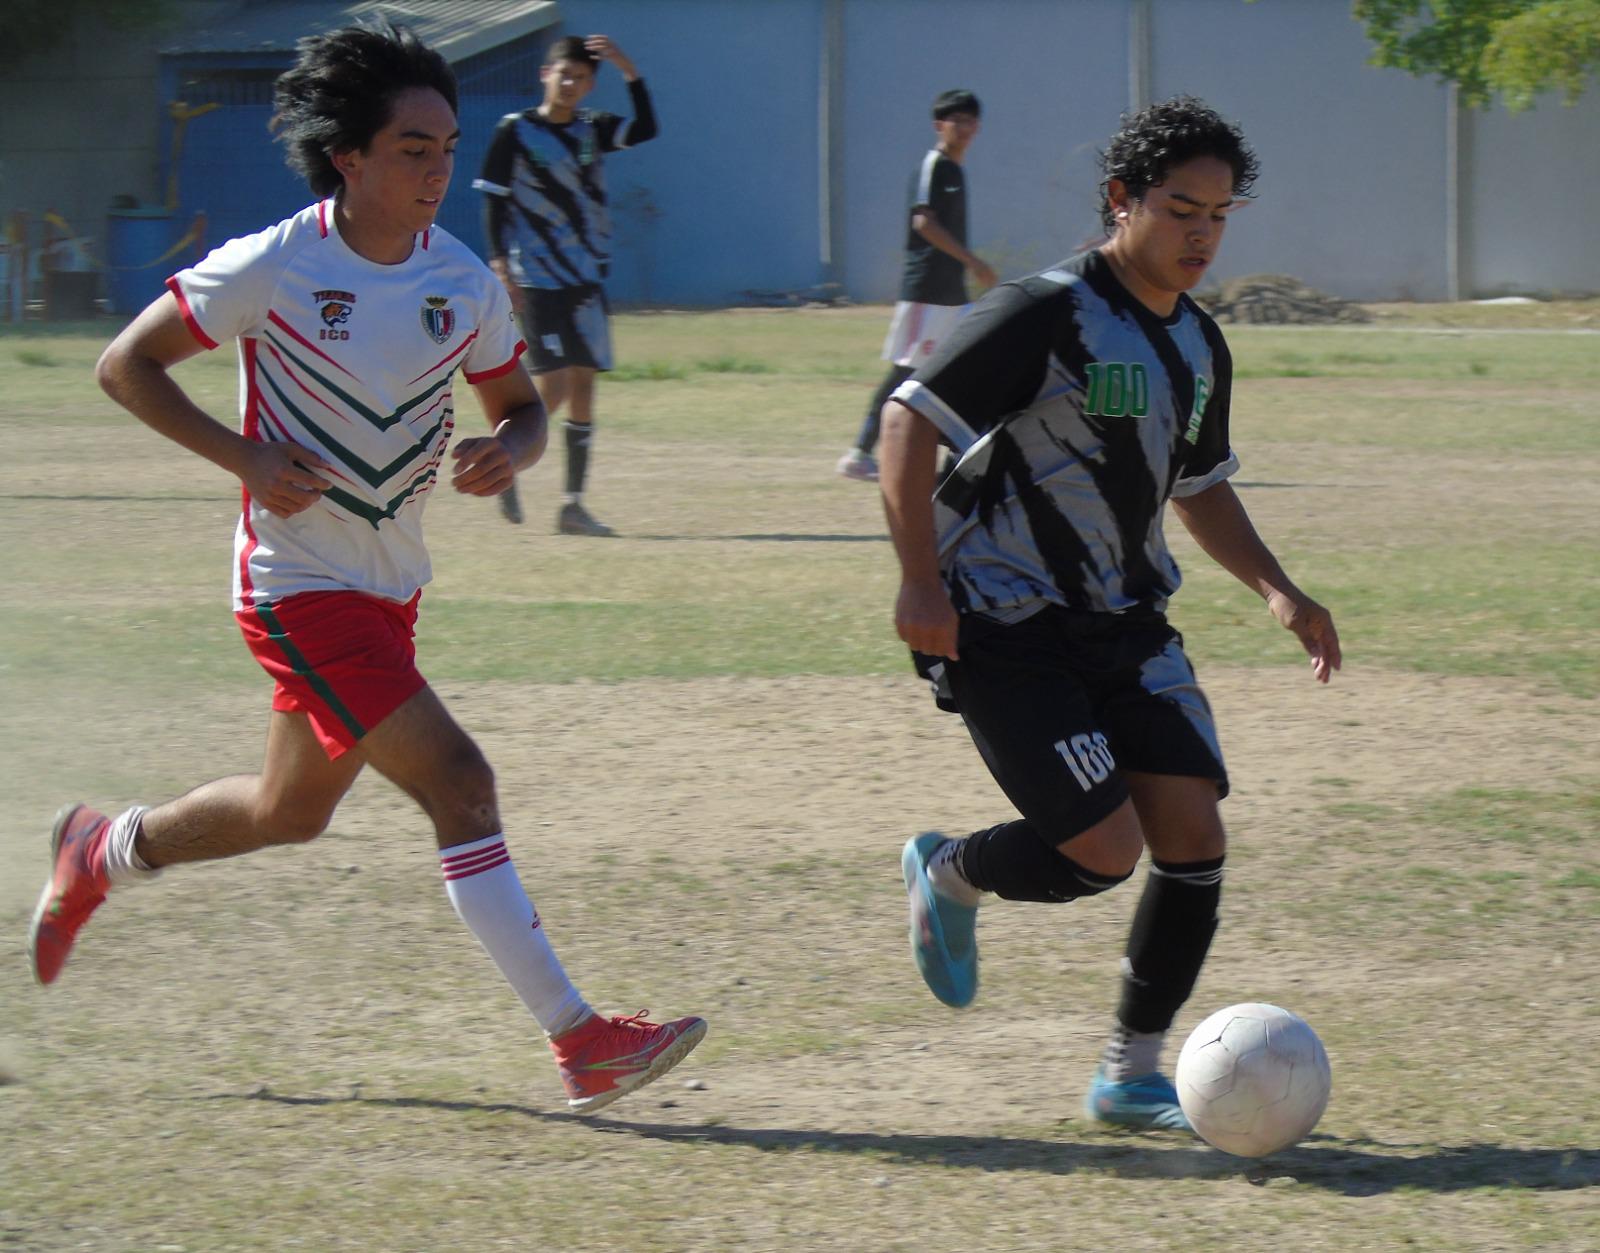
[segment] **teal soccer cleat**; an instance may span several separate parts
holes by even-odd
[[[1119,1082],[1106,1079],[1102,1067],[1097,1067],[1085,1098],[1084,1107],[1087,1115],[1092,1121],[1141,1130],[1166,1129],[1192,1132],[1193,1128],[1182,1109],[1174,1086],[1167,1078],[1156,1072]]]
[[[927,872],[928,861],[947,838],[935,831],[908,839],[902,853],[902,871],[909,898],[910,942],[916,964],[929,989],[944,1004],[958,1008],[971,1004],[978,988],[977,949],[975,937],[976,908],[959,903],[936,892]]]

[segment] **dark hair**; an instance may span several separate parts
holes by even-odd
[[[297,63],[275,81],[272,129],[286,148],[286,160],[319,197],[337,192],[344,182],[331,160],[333,153],[365,149],[392,118],[394,96],[409,88],[432,88],[456,111],[458,98],[455,76],[441,54],[422,44],[410,30],[384,21],[300,39]]]
[[[1198,157],[1214,157],[1229,165],[1233,173],[1232,194],[1247,197],[1259,173],[1258,162],[1239,129],[1195,97],[1180,96],[1122,117],[1122,127],[1098,155],[1102,176],[1100,187],[1100,214],[1103,227],[1109,233],[1114,228],[1108,195],[1110,179],[1120,179],[1134,199],[1142,200],[1149,188],[1163,184],[1172,168]]]
[[[936,120],[942,120],[952,114],[959,112],[970,113],[975,119],[981,115],[981,108],[979,100],[972,92],[962,89],[953,89],[942,93],[935,99],[932,109],[932,117]]]
[[[547,67],[562,61],[571,61],[581,63],[593,69],[598,66],[598,58],[587,48],[584,38],[576,36],[567,36],[555,41],[547,49],[543,63]]]

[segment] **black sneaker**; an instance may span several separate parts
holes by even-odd
[[[604,537],[615,536],[615,530],[594,518],[578,502],[567,502],[561,508],[558,515],[557,530],[559,534]]]

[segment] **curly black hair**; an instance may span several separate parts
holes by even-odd
[[[275,81],[272,131],[285,146],[288,165],[304,177],[316,196],[336,193],[344,181],[331,160],[333,153],[365,149],[392,118],[394,96],[410,88],[434,88],[456,111],[459,99],[454,74],[441,54],[423,44],[410,29],[382,21],[300,39],[298,62]]]
[[[1108,195],[1109,181],[1119,179],[1135,199],[1142,199],[1148,189],[1163,183],[1173,168],[1197,157],[1215,157],[1229,165],[1233,173],[1233,195],[1247,197],[1259,173],[1258,161],[1239,130],[1203,102],[1191,96],[1180,96],[1123,116],[1121,128],[1098,155],[1102,178],[1100,185],[1100,217],[1107,234],[1114,229]]]

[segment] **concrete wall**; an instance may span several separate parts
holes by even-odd
[[[1600,85],[1594,85],[1576,107],[1568,107],[1547,96],[1528,112],[1512,115],[1502,110],[1466,115],[1463,128],[1470,138],[1461,180],[1465,204],[1461,267],[1463,286],[1479,295],[1535,292],[1585,294],[1600,292]]]

